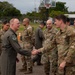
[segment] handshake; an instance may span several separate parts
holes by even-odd
[[[34,55],[38,54],[40,51],[41,50],[35,49],[31,51],[31,54]],[[18,56],[16,59],[17,64],[19,61]]]
[[[38,54],[40,51],[36,49],[35,49],[33,50],[32,50],[31,54],[34,55]]]

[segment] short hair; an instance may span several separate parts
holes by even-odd
[[[24,18],[23,21],[25,21],[29,23],[30,19],[29,21],[29,18]]]
[[[63,15],[59,15],[55,17],[55,19],[60,20],[61,20],[65,23],[66,23],[67,17]]]
[[[3,23],[4,26],[6,24],[10,22],[8,20],[4,20]]]
[[[67,17],[66,22],[70,22],[70,19],[68,18]]]
[[[45,27],[45,23],[44,22],[40,22],[40,25],[44,25]]]
[[[10,21],[10,25],[13,24],[14,20],[18,18],[12,18]]]

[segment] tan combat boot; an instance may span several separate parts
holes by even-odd
[[[20,72],[26,72],[27,70],[27,66],[22,67],[24,68],[19,69]]]

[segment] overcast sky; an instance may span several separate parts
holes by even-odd
[[[13,5],[15,7],[21,11],[21,13],[25,14],[24,13],[35,11],[34,10],[35,6],[37,10],[40,3],[40,0],[0,0],[1,1],[7,1]],[[70,11],[75,11],[75,0],[55,0],[57,1],[66,2],[66,6],[70,8],[67,9]]]

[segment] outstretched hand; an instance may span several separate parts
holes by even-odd
[[[60,70],[64,69],[65,65],[66,67],[66,61],[64,61],[59,65],[59,69],[62,69]]]
[[[33,56],[34,55],[35,55],[39,53],[39,51],[35,49],[31,52]]]

